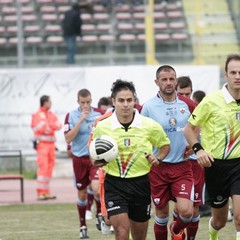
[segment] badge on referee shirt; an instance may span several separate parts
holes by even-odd
[[[236,115],[236,120],[240,121],[240,112],[237,112]]]
[[[130,140],[131,139],[127,138],[125,139],[124,140],[124,144],[126,147],[130,146]]]

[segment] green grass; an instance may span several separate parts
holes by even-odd
[[[36,179],[36,171],[23,171],[23,175],[25,179]],[[19,170],[0,170],[0,175],[6,175],[10,174],[8,175],[15,174],[19,174]]]
[[[16,205],[0,206],[0,240],[75,240],[79,239],[79,228],[78,217],[76,207],[74,204],[47,204],[30,205]],[[105,240],[113,240],[115,235],[103,235],[95,228],[95,219],[87,222],[90,239]],[[221,231],[220,238],[222,240],[235,240],[235,231],[232,221]],[[207,228],[209,218],[201,218],[199,230],[196,240],[208,240]],[[153,227],[153,218],[152,218],[149,225],[147,240],[154,240]]]

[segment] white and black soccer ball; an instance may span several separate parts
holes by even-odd
[[[89,148],[89,152],[90,156],[92,159],[101,163],[107,163],[112,161],[117,157],[118,153],[118,146],[116,140],[111,137],[106,135],[102,135],[102,136],[94,138],[91,142]]]

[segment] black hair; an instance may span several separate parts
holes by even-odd
[[[206,95],[207,94],[203,91],[200,90],[196,91],[195,91],[192,96],[193,99],[195,99],[195,101],[199,104]]]
[[[46,95],[42,95],[44,96],[41,96],[40,101],[40,106],[43,107],[44,103],[48,101],[49,101],[50,97],[51,96]]]
[[[135,99],[136,97],[136,92],[134,84],[132,82],[126,81],[119,79],[118,79],[112,84],[111,93],[112,91],[111,97],[114,98],[116,97],[117,93],[123,90],[130,90],[133,94]]]
[[[192,82],[189,76],[182,76],[177,78],[177,81],[176,90],[178,86],[179,87],[182,89],[183,88],[190,87],[192,92]]]

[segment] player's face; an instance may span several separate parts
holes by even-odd
[[[240,90],[240,61],[235,60],[231,60],[228,65],[228,69],[226,73],[225,71],[225,76],[227,79],[228,83],[228,87],[233,90]]]
[[[113,105],[115,106],[115,110],[116,114],[120,121],[123,119],[124,119],[126,123],[129,119],[129,122],[132,121],[133,115],[133,110],[135,102],[135,99],[133,93],[129,90],[122,90],[116,94],[116,96],[113,100]]]
[[[83,97],[80,96],[78,100],[78,103],[80,107],[81,111],[88,111],[90,110],[92,101],[91,96]]]
[[[158,77],[155,81],[156,84],[159,88],[162,94],[163,93],[165,95],[173,95],[171,94],[175,93],[175,89],[177,82],[176,77],[176,73],[174,71],[170,70],[168,71],[161,71],[158,76]]]
[[[191,87],[181,88],[178,86],[177,89],[178,94],[190,99],[191,95],[192,92]]]

